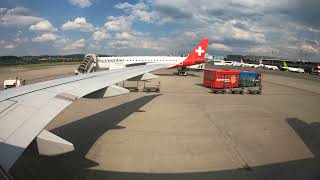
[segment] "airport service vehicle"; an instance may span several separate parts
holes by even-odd
[[[107,71],[102,71],[85,74],[36,83],[0,91],[0,179],[10,179],[9,170],[33,140],[36,140],[39,154],[47,156],[53,156],[62,154],[75,150],[72,143],[44,129],[51,120],[68,106],[82,97],[91,98],[105,98],[124,94],[130,91],[115,85],[115,84],[131,78],[140,77],[152,71],[163,68],[168,68],[168,64],[161,64],[153,63],[151,64],[143,65],[111,70]],[[198,60],[198,58],[193,57],[192,60]],[[190,62],[184,62],[187,64]]]
[[[257,68],[263,68],[265,66],[262,62],[261,60],[259,64],[244,63],[241,59],[241,65],[242,67]]]
[[[3,86],[4,89],[12,88],[21,86],[25,85],[25,80],[20,79],[16,78],[17,79],[8,79],[4,81]]]
[[[219,59],[214,59],[213,61],[214,65],[223,66],[225,65],[225,60]]]
[[[81,74],[93,72],[99,69],[106,69],[110,70],[115,69],[121,69],[126,67],[142,65],[149,64],[165,64],[169,68],[178,68],[178,75],[185,75],[188,66],[190,66],[205,63],[205,55],[208,44],[208,38],[204,38],[204,39],[200,41],[198,45],[191,51],[187,57],[173,56],[139,56],[105,57],[100,57],[94,54],[87,54],[84,59],[84,61],[78,68],[75,72],[76,74],[81,73]]]
[[[237,70],[205,70],[204,72],[203,85],[212,89],[213,92],[220,92],[225,93],[227,88],[238,88],[239,84],[239,71]]]
[[[252,94],[261,94],[262,90],[261,79],[262,75],[259,73],[252,71],[227,70],[204,70],[203,86],[211,88],[212,92],[215,93],[223,93],[242,94],[246,92]]]
[[[160,91],[160,81],[154,82],[147,80],[142,82],[144,83],[142,91],[145,92],[149,93],[150,92],[155,92],[159,93]],[[136,86],[125,86],[125,82],[123,82],[122,87],[129,90],[131,92],[139,92],[139,81],[137,81],[136,84]]]
[[[150,83],[148,81],[144,81],[144,86],[143,91],[148,93],[153,92],[160,93],[160,81],[157,81],[156,85],[154,86],[147,85],[147,83]]]
[[[204,70],[205,66],[205,63],[203,63],[201,64],[193,65],[188,67],[189,70],[193,70],[197,71]]]
[[[243,90],[244,92],[245,90],[250,94],[262,94],[262,74],[254,71],[241,71],[240,73],[239,84],[239,88],[240,86]]]
[[[225,65],[228,66],[232,66],[233,65],[233,61],[225,61]]]
[[[284,66],[281,68],[286,71],[300,73],[304,73],[305,72],[304,69],[300,68],[290,67],[287,65],[285,61],[284,62]]]
[[[241,62],[233,61],[232,66],[237,67],[242,67],[243,63]]]

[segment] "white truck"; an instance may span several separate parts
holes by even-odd
[[[13,77],[12,79],[8,79],[4,81],[3,86],[4,89],[12,88],[21,86],[25,85],[25,80],[20,79],[16,78],[14,79]]]

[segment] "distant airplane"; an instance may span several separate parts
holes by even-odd
[[[65,108],[78,99],[82,97],[93,98],[98,98],[109,97],[124,94],[130,91],[114,84],[132,78],[143,76],[149,72],[162,68],[169,68],[168,64],[151,64],[131,67],[91,73],[78,76],[69,77],[42,82],[4,90],[0,92],[0,180],[4,176],[8,179],[10,179],[8,172],[12,166],[32,141],[36,138],[39,154],[50,156],[62,154],[75,150],[73,144],[59,137],[44,129],[47,124]],[[198,60],[199,58],[192,57],[192,60]],[[199,55],[202,55],[203,51],[199,51]],[[188,61],[181,64],[188,64]]]
[[[265,66],[262,61],[263,60],[259,60],[259,64],[244,63],[242,59],[241,58],[241,62],[240,63],[242,67],[258,68],[262,68],[265,67]]]
[[[300,68],[290,67],[287,65],[285,61],[284,62],[283,66],[284,65],[282,68],[283,70],[293,72],[300,73],[304,73],[305,72],[304,69]]]
[[[199,43],[189,54],[187,57],[173,56],[130,56],[108,57],[99,57],[94,54],[88,54],[85,56],[85,60],[74,73],[89,73],[98,69],[108,69],[110,70],[115,69],[119,69],[132,66],[149,64],[153,63],[162,64],[166,64],[170,68],[177,68],[179,74],[184,74],[187,69],[187,67],[192,65],[201,64],[205,62],[205,56],[208,44],[208,38],[203,38]]]
[[[247,67],[252,68],[256,67],[256,64],[244,63],[242,59],[241,60],[242,67]]]
[[[277,66],[273,65],[264,65],[265,68],[272,70],[279,70],[279,68]]]

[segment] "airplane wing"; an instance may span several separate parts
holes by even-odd
[[[113,85],[119,82],[142,75],[160,68],[164,68],[168,65],[160,64],[152,64],[148,65],[138,66],[106,71],[102,71],[88,74],[52,80],[23,86],[17,88],[0,91],[0,167],[7,172],[32,141],[36,138],[40,154],[49,155],[55,155],[67,152],[73,150],[73,145],[67,141],[43,129],[52,119],[74,101],[82,97],[90,95],[97,92],[105,97],[122,94],[129,91],[123,88]]]

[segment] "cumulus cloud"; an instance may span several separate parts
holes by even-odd
[[[111,36],[104,30],[100,30],[98,31],[97,31],[93,33],[93,38],[94,40],[99,41],[109,38]]]
[[[139,20],[144,22],[153,23],[160,18],[158,12],[154,11],[151,11],[148,5],[141,1],[136,4],[131,4],[127,2],[121,3],[116,4],[114,7],[118,9],[121,9],[128,13],[130,17],[131,17],[136,20]]]
[[[86,18],[82,17],[78,17],[73,20],[75,21],[68,21],[64,24],[63,24],[61,28],[64,30],[77,30],[86,32],[93,31],[94,29],[93,25],[91,23],[87,22]]]
[[[93,0],[69,0],[69,2],[73,5],[81,8],[90,7],[92,4]]]
[[[319,54],[320,50],[320,47],[318,43],[316,42],[318,41],[315,41],[311,43],[310,42],[306,42],[301,45],[301,50],[303,50],[305,52],[310,53]]]
[[[10,38],[10,40],[1,40],[0,43],[0,48],[9,49],[13,49],[17,47],[26,42],[28,42],[28,38],[23,35],[22,31],[18,31],[14,37]]]
[[[82,38],[76,41],[66,45],[63,49],[64,50],[73,50],[85,47],[85,39]]]
[[[275,1],[271,0],[267,0],[263,2],[250,0],[236,0],[232,1],[216,0],[214,3],[210,0],[198,0],[196,4],[189,0],[182,1],[168,0],[156,0],[152,2],[152,9],[157,11],[160,18],[158,21],[159,22],[163,19],[168,19],[168,23],[172,23],[181,28],[176,29],[176,34],[191,30],[201,37],[208,36],[210,41],[215,41],[221,44],[232,44],[233,52],[244,54],[249,53],[266,54],[275,49],[281,49],[279,56],[287,56],[287,54],[292,54],[292,47],[301,48],[306,52],[315,54],[319,49],[314,45],[307,44],[303,45],[304,40],[303,36],[319,37],[320,28],[318,7],[320,6],[320,1],[316,0],[294,0],[290,1],[286,0],[281,0]],[[293,35],[298,39],[293,45],[290,39]],[[249,48],[253,46],[258,46],[255,48]],[[126,6],[123,8],[131,8]]]
[[[197,39],[198,37],[198,35],[194,32],[193,32],[187,31],[189,32],[185,32],[184,35],[188,37],[193,39]]]
[[[42,21],[41,21],[33,25],[31,25],[29,29],[35,31],[57,31],[57,28],[53,27],[53,26],[48,20],[44,20]]]
[[[104,25],[105,28],[110,31],[127,31],[131,29],[133,22],[133,18],[130,16],[121,16],[113,17],[115,16],[110,16],[109,15],[108,20]]]
[[[32,37],[32,41],[37,42],[44,42],[53,41],[57,40],[59,36],[55,34],[51,33],[44,33],[44,34],[37,36],[33,38]]]
[[[22,7],[18,7],[10,9],[5,8],[1,8],[0,13],[0,26],[8,27],[12,27],[16,26],[20,27],[21,26],[25,26],[33,24],[42,20],[44,20],[44,18],[30,15],[30,13],[29,9]]]
[[[178,49],[184,49],[188,51],[196,42],[204,37],[208,37],[211,44],[208,52],[216,50],[242,54],[253,53],[257,55],[268,54],[277,50],[280,56],[297,55],[300,50],[308,56],[319,57],[319,45],[320,25],[318,9],[320,1],[316,0],[267,0],[263,2],[251,0],[234,0],[230,1],[220,0],[197,0],[197,4],[191,0],[140,0],[135,3],[131,1],[118,3],[114,6],[117,15],[109,16],[103,24],[96,28],[83,17],[74,18],[60,26],[64,30],[78,30],[84,32],[93,32],[90,41],[96,43],[91,48],[98,47],[112,49],[115,53],[118,48],[127,49],[119,52],[126,54],[142,52],[157,53],[161,51],[168,54]],[[0,7],[0,26],[28,26],[31,31],[43,30],[53,33],[57,30],[51,23],[40,17],[34,16],[28,9],[21,7],[10,9]],[[82,8],[91,6],[94,0],[67,0],[72,4]],[[17,44],[13,39],[2,42],[1,48],[14,48]],[[63,46],[58,46],[62,49],[67,45],[71,46],[77,41],[67,39]],[[62,38],[58,37],[54,42],[62,42]],[[84,40],[84,45],[92,45]],[[144,29],[143,33],[138,29]],[[168,25],[170,31],[166,30]],[[108,39],[108,41],[101,40]]]
[[[250,48],[250,53],[256,54],[267,55],[272,53],[273,49],[269,47],[254,47]]]
[[[216,50],[223,51],[232,51],[232,48],[230,46],[223,44],[215,43],[213,43],[209,45],[209,48]]]
[[[254,41],[258,43],[264,43],[265,41],[265,35],[263,33],[248,31],[242,30],[237,28],[233,28],[232,31],[232,38],[239,40],[250,41]]]

